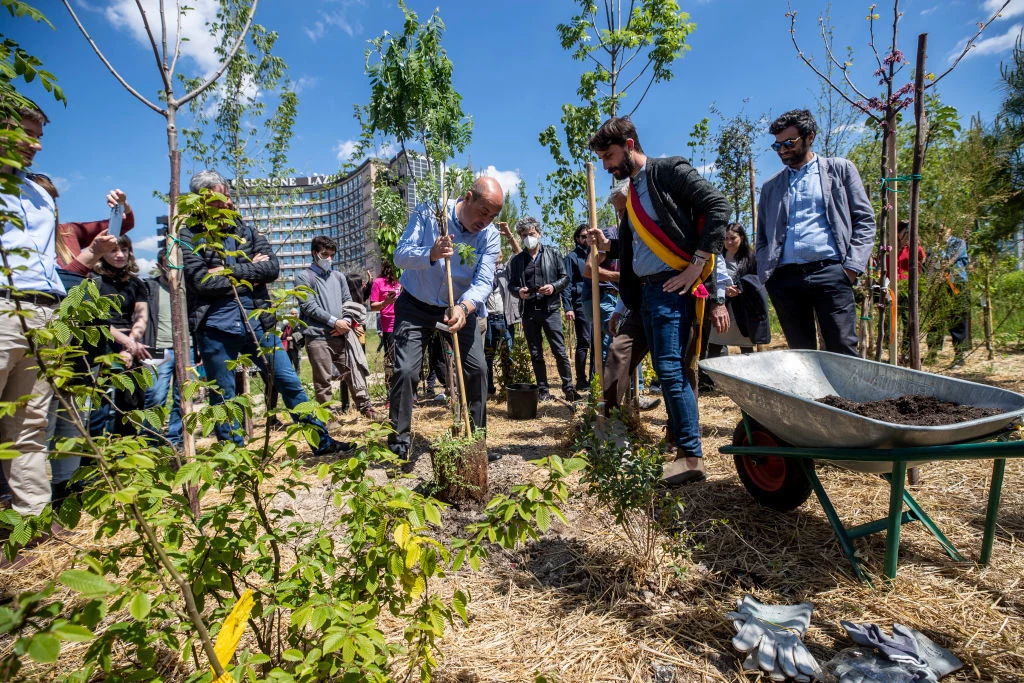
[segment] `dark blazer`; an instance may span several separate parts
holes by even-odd
[[[188,301],[190,331],[194,333],[202,327],[212,303],[235,297],[228,277],[219,275],[207,277],[208,269],[224,265],[223,258],[212,250],[203,248],[206,233],[192,233],[188,228],[181,228],[179,239],[192,248],[182,247],[183,269]],[[244,253],[230,264],[233,277],[239,281],[247,281],[251,288],[239,282],[238,291],[251,294],[254,308],[264,308],[269,304],[270,298],[267,285],[279,277],[279,262],[268,240],[260,233],[239,220],[232,231],[238,243],[237,250]],[[259,254],[267,255],[269,260],[252,264],[252,258]],[[265,329],[271,325],[273,321],[260,319]]]
[[[838,157],[819,157],[821,183],[827,221],[839,252],[839,258],[844,267],[859,273],[865,272],[874,244],[876,229],[873,209],[856,166],[849,160]],[[756,230],[756,256],[760,278],[765,282],[771,277],[780,259],[788,227],[789,201],[789,170],[785,168],[764,183],[758,202],[758,218]]]
[[[768,307],[768,297],[764,287],[757,273],[753,272],[739,277],[740,294],[729,301],[734,320],[738,327],[741,334],[749,339],[755,344],[766,344],[771,342],[771,334]]]
[[[539,265],[542,279],[544,283],[553,285],[554,291],[552,295],[545,297],[542,303],[542,307],[549,311],[557,310],[561,303],[561,293],[569,285],[569,278],[565,271],[564,261],[555,248],[549,245],[541,246],[539,257]],[[529,251],[524,248],[520,253],[513,256],[509,263],[509,292],[520,304],[520,311],[524,300],[519,298],[519,289],[526,286],[525,279],[525,270],[530,258]]]
[[[725,231],[731,216],[731,210],[728,201],[720,191],[707,181],[682,157],[653,158],[648,156],[645,169],[650,196],[657,215],[653,217],[661,229],[674,243],[687,252],[702,250],[712,254],[720,254],[724,241]],[[619,292],[628,308],[639,312],[641,301],[641,284],[633,269],[632,231],[629,225],[628,215],[624,214],[619,229],[619,238],[613,241],[608,258],[618,258],[620,263]],[[704,230],[698,234],[698,221],[704,217]]]

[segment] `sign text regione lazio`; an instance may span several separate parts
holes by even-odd
[[[246,187],[276,186],[285,187],[295,187],[325,184],[337,178],[333,175],[316,175],[318,176],[294,178],[277,178],[263,179],[243,178],[234,182]]]

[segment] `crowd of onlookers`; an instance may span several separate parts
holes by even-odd
[[[391,422],[390,448],[410,463],[412,409],[425,378],[428,398],[441,398],[451,383],[450,347],[454,335],[459,339],[467,403],[474,426],[486,429],[486,398],[497,391],[495,363],[508,375],[514,335],[523,333],[541,398],[549,396],[545,337],[567,402],[587,391],[597,366],[602,368],[601,402],[609,413],[646,379],[636,370],[648,354],[668,417],[666,477],[679,484],[705,478],[696,400],[701,384],[695,360],[737,346],[744,354],[769,341],[769,299],[790,348],[817,348],[819,335],[828,351],[857,354],[855,283],[867,267],[875,236],[874,214],[854,164],[844,159],[819,157],[811,151],[817,124],[805,109],[785,113],[769,127],[783,168],[761,188],[754,246],[744,225],[729,222],[732,210],[720,192],[681,157],[647,157],[629,118],[610,118],[595,134],[589,145],[616,180],[610,196],[617,223],[599,229],[581,225],[573,235],[573,249],[564,255],[548,241],[538,220],[525,216],[512,227],[496,221],[504,200],[500,184],[484,176],[443,208],[425,202],[414,209],[393,256],[376,278],[347,275],[334,267],[339,245],[326,235],[312,238],[309,265],[291,283],[307,292],[282,324],[265,312],[280,266],[267,238],[237,218],[214,234],[185,226],[178,233],[187,301],[191,368],[215,384],[207,398],[213,406],[238,395],[236,361],[242,353],[254,359],[268,390],[268,406],[292,409],[309,399],[299,376],[301,348],[309,361],[315,400],[324,404],[334,397],[332,382],[340,382],[342,399],[370,420]],[[182,446],[181,394],[175,373],[170,266],[162,250],[154,277],[141,277],[129,235],[136,218],[120,188],[105,195],[113,218],[83,223],[58,221],[58,191],[46,176],[29,171],[47,120],[40,110],[25,108],[20,123],[29,140],[19,147],[24,169],[4,168],[20,180],[19,196],[3,195],[5,210],[23,224],[6,223],[1,240],[10,260],[10,281],[0,287],[0,398],[16,406],[0,420],[0,441],[12,442],[21,455],[1,462],[11,507],[31,516],[64,501],[80,458],[63,452],[50,459],[55,443],[84,429],[92,436],[142,434],[153,442]],[[113,369],[151,368],[155,380],[147,390],[114,384],[87,407],[59,398],[39,372],[22,327],[48,323],[64,295],[87,278],[117,305],[96,325],[106,329],[73,360],[74,382],[95,382],[102,358],[114,358]],[[959,364],[965,348],[963,300],[967,276],[966,245],[946,232],[944,252],[935,257],[942,266],[956,318],[950,321]],[[385,405],[371,401],[365,329],[374,315],[384,364]],[[229,183],[213,170],[193,175],[188,190],[206,197],[211,210],[232,208]],[[314,456],[348,450],[352,444],[332,438],[323,422],[309,416]],[[126,420],[128,412],[171,404],[167,425]],[[215,425],[216,438],[244,444],[242,425],[228,419]],[[928,334],[932,350],[940,346],[947,325],[941,323]],[[910,256],[901,241],[899,279],[905,278]],[[638,395],[639,409],[651,409],[662,399]],[[602,338],[600,359],[590,352],[595,335]],[[16,307],[32,313],[25,318],[11,313]],[[596,274],[591,249],[599,254]]]

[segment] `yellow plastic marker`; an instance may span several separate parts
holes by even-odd
[[[251,590],[246,590],[239,599],[230,613],[226,618],[216,640],[214,648],[217,657],[222,667],[226,667],[236,650],[245,629],[245,625],[254,605],[254,601]],[[214,683],[234,683],[231,675],[225,671],[223,675],[215,680]]]

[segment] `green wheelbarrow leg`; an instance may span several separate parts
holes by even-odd
[[[903,500],[911,512],[913,517],[922,523],[926,528],[936,539],[947,553],[954,561],[961,562],[966,561],[964,557],[957,551],[955,547],[943,533],[935,523],[919,505],[909,492],[904,489]]]
[[[858,580],[872,586],[870,579],[864,574],[856,557],[852,542],[845,528],[814,470],[812,459],[799,458],[799,462],[810,482],[813,490],[832,527],[842,549],[849,561]]]
[[[992,553],[996,523],[1000,502],[1006,462],[1004,457],[994,460],[992,477],[989,494],[983,540],[980,560],[980,564],[985,565],[989,563]]]
[[[896,578],[900,537],[902,522],[907,466],[906,461],[894,461],[890,481],[890,504],[889,509],[884,570],[885,577],[890,580]]]

